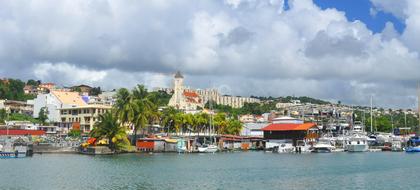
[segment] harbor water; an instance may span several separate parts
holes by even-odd
[[[172,154],[168,153],[142,154],[127,154],[108,156],[92,156],[73,154],[42,154],[27,158],[15,159],[0,159],[1,172],[0,177],[1,189],[153,189],[292,189],[419,189],[420,154],[414,154],[387,152],[353,153],[307,154],[278,154],[259,152],[239,152],[235,153],[197,154]]]

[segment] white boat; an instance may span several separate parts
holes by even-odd
[[[368,146],[367,137],[363,135],[357,134],[353,134],[353,135],[349,137],[348,141],[347,141],[345,146],[348,152],[364,152],[368,150]]]
[[[317,143],[313,146],[313,148],[312,152],[317,153],[329,153],[334,151],[335,149],[335,148],[330,140],[331,139],[324,138],[320,138]]]
[[[214,153],[218,151],[220,149],[215,145],[204,145],[200,147],[198,147],[198,151],[201,153]]]

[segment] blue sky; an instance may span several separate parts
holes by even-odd
[[[405,26],[403,21],[397,18],[393,14],[382,12],[384,11],[379,11],[374,15],[371,14],[371,9],[375,9],[372,4],[369,0],[356,0],[358,1],[352,0],[313,0],[317,5],[323,9],[334,8],[340,11],[344,11],[347,18],[349,21],[359,20],[366,24],[369,29],[375,33],[381,32],[385,26],[385,22],[392,22],[396,30],[400,33],[404,30]]]

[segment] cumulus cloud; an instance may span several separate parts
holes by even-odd
[[[143,83],[150,87],[171,86],[171,74],[177,70],[185,72],[187,85],[199,88],[217,86],[234,95],[305,95],[331,100],[340,100],[348,103],[367,104],[370,95],[374,93],[377,104],[388,107],[413,107],[412,97],[415,92],[415,83],[420,77],[417,71],[420,70],[418,34],[420,26],[415,20],[419,18],[414,0],[395,5],[389,1],[373,1],[373,11],[386,11],[404,20],[407,27],[401,35],[397,33],[391,23],[387,23],[382,33],[373,34],[361,21],[348,21],[344,12],[333,9],[322,10],[310,0],[289,0],[287,11],[283,0],[216,0],[195,1],[186,0],[172,1],[105,1],[86,0],[42,1],[23,1],[7,0],[0,3],[0,75],[24,78],[34,77],[67,85],[81,83],[103,86],[107,88],[131,87],[138,83]]]

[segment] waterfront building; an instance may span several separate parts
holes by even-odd
[[[215,89],[207,89],[203,90],[201,89],[193,90],[195,89],[186,88],[183,84],[184,78],[178,70],[174,77],[173,94],[170,100],[169,105],[179,109],[186,110],[195,110],[200,107],[203,108],[208,101],[211,101],[219,105],[225,105],[230,106],[234,108],[238,108],[242,107],[246,103],[257,103],[260,101],[255,98],[244,97],[234,96],[222,95]]]
[[[50,93],[46,94],[38,94],[36,99],[34,99],[34,107],[33,116],[34,118],[38,118],[40,110],[45,107],[47,111],[48,121],[51,122],[60,122],[61,120],[60,113],[59,109],[64,108],[78,107],[82,106],[86,106],[87,104],[77,92],[70,92],[64,91],[52,90]]]
[[[242,129],[240,133],[241,136],[254,137],[263,137],[263,133],[262,128],[266,127],[267,125],[267,123],[244,123]]]
[[[25,101],[4,100],[3,100],[0,100],[0,109],[4,109],[6,112],[7,113],[16,113],[23,114],[27,115],[32,116],[32,115],[34,111],[34,106],[33,102],[29,100],[25,102]]]
[[[275,142],[288,140],[292,142],[295,147],[297,145],[297,141],[312,140],[318,138],[318,133],[319,129],[315,123],[272,123],[263,128],[262,128],[264,139],[265,139],[269,142]]]
[[[93,129],[95,122],[99,121],[99,116],[104,113],[110,111],[112,107],[107,105],[83,105],[81,106],[59,108],[60,116],[60,121],[59,126],[66,126],[63,130],[68,130],[74,128],[78,128],[82,131],[84,132],[88,132]]]
[[[99,121],[99,115],[103,114],[111,109],[111,106],[105,105],[93,105],[89,105],[64,108],[60,108],[60,115],[61,121],[59,122],[59,126],[67,126],[67,130],[74,128],[79,129],[85,132],[89,132],[93,127],[95,123],[95,122]]]

